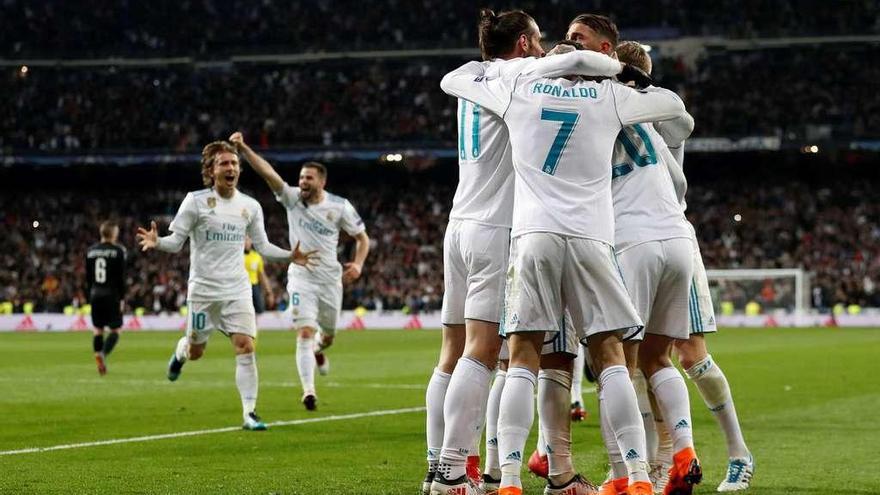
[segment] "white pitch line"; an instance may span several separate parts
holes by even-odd
[[[154,435],[69,444],[4,451],[0,451],[0,456],[47,452],[51,451],[64,450],[128,443],[147,442],[151,441],[237,431],[242,431],[242,427],[226,427],[221,428]],[[295,425],[322,422],[336,421],[369,417],[403,414],[424,411],[425,407],[406,408],[374,411],[341,415],[334,415],[321,417],[273,422],[266,424],[271,427]]]

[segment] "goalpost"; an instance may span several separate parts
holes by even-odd
[[[783,310],[787,313],[802,316],[809,312],[811,291],[809,275],[802,269],[707,269],[707,275],[716,313],[722,315],[724,311],[749,314],[747,305],[752,302],[752,311],[756,308],[753,303],[757,303],[761,313],[768,313]]]

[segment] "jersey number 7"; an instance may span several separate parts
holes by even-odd
[[[554,176],[562,153],[577,123],[579,116],[577,112],[548,109],[543,108],[541,115],[541,120],[559,122],[561,123],[559,130],[552,144],[541,171]]]

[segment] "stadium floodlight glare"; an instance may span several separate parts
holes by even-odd
[[[735,216],[733,217],[735,222],[740,222],[742,219],[742,215],[737,213],[737,214],[733,215]]]
[[[26,74],[29,70],[28,66],[26,65],[22,65],[20,69],[20,71],[22,74]]]
[[[388,162],[402,162],[403,158],[403,155],[398,153],[390,153],[385,155],[384,159]]]
[[[36,229],[39,227],[40,223],[39,221],[35,220],[34,220],[32,224],[33,228]]]

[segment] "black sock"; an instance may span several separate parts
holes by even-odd
[[[94,335],[93,338],[93,348],[94,352],[99,353],[97,352],[102,352],[104,343],[104,339],[102,334],[98,334],[100,335]]]
[[[103,351],[105,356],[110,354],[115,346],[119,338],[119,334],[115,332],[111,332],[107,338],[103,345]]]

